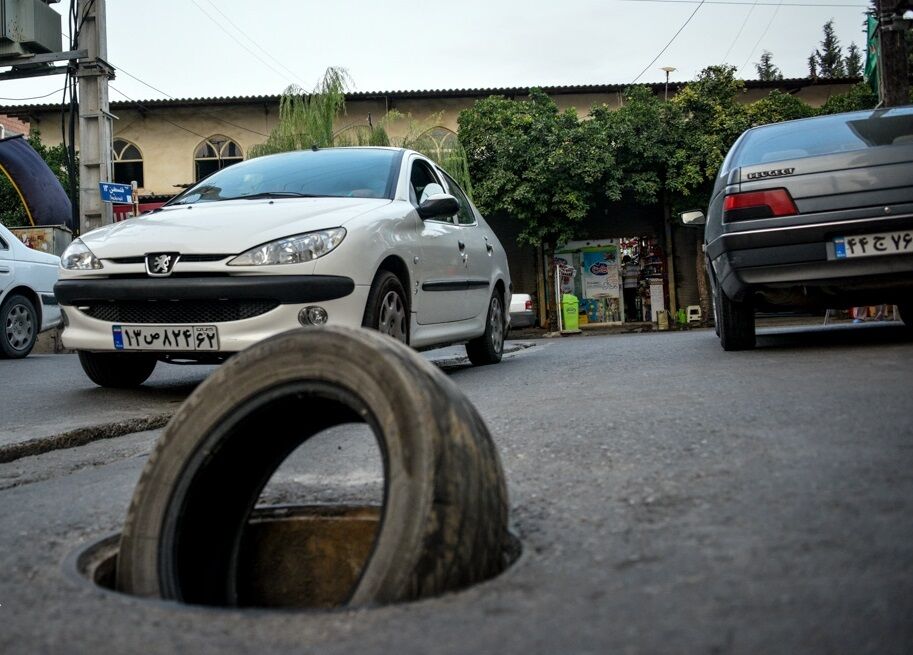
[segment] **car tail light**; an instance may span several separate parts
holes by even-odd
[[[525,310],[530,311],[532,310],[532,301],[530,300],[526,300],[525,305]]]
[[[725,197],[723,209],[723,217],[725,221],[731,221],[766,218],[785,216],[798,214],[797,208],[787,189],[782,188],[768,190],[731,194]]]

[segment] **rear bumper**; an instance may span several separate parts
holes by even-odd
[[[761,306],[815,307],[828,308],[886,302],[913,295],[913,250],[909,253],[849,259],[835,259],[833,240],[838,237],[913,229],[913,213],[901,216],[873,217],[729,232],[707,244],[706,253],[718,285],[730,299],[740,301],[751,295],[756,295]]]

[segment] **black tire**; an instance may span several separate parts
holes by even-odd
[[[38,320],[38,315],[34,305],[28,298],[19,294],[14,294],[7,297],[0,307],[0,357],[14,359],[26,357],[32,350],[35,344],[40,327]]]
[[[409,600],[458,589],[490,577],[504,569],[509,548],[506,488],[498,454],[482,419],[458,388],[442,372],[407,347],[367,329],[320,328],[292,331],[270,338],[233,357],[193,392],[168,425],[143,470],[128,510],[117,563],[117,588],[127,593],[218,606],[246,605],[235,568],[247,520],[262,489],[287,455],[311,436],[340,423],[365,422],[372,428],[384,459],[384,507],[374,546],[347,604],[357,606]],[[268,418],[272,430],[264,433],[263,422]]]
[[[722,289],[717,289],[719,332],[721,345],[725,351],[747,350],[754,348],[756,342],[754,309],[750,301],[737,302],[730,300]]]
[[[907,302],[897,304],[897,310],[906,330],[912,334],[913,334],[913,301]]]
[[[409,344],[410,314],[407,295],[398,277],[389,271],[379,271],[372,284],[367,301],[362,326],[376,330],[406,344]]]
[[[466,345],[466,351],[471,364],[478,366],[492,364],[500,362],[503,354],[503,347],[505,336],[505,317],[503,304],[500,293],[496,289],[491,297],[486,318],[486,327],[484,333],[479,337],[470,341]]]
[[[83,351],[78,351],[78,357],[83,369],[87,376],[99,386],[111,388],[132,388],[142,385],[151,375],[157,363],[157,358],[153,355],[138,353],[99,353]]]
[[[719,291],[712,291],[712,295],[714,316],[714,326],[715,332],[717,337],[720,337],[720,320],[721,310],[719,306]]]

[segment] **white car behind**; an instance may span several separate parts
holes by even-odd
[[[54,295],[53,288],[59,273],[59,257],[28,248],[7,228],[0,224],[0,358],[23,358],[32,351],[39,333],[57,326],[61,319],[61,312]]]
[[[248,160],[213,174],[153,213],[90,232],[74,242],[63,255],[61,279],[54,289],[64,309],[64,346],[77,350],[86,375],[101,386],[128,387],[145,382],[158,362],[217,362],[267,337],[294,328],[325,324],[370,327],[418,348],[463,342],[473,364],[499,362],[508,325],[511,285],[506,256],[495,234],[453,179],[435,163],[416,152],[395,148],[330,148],[286,153]]]

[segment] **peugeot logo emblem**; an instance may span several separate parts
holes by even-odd
[[[159,277],[168,276],[172,273],[173,267],[181,255],[178,253],[151,253],[146,255],[145,261],[147,273],[151,276],[155,276]]]

